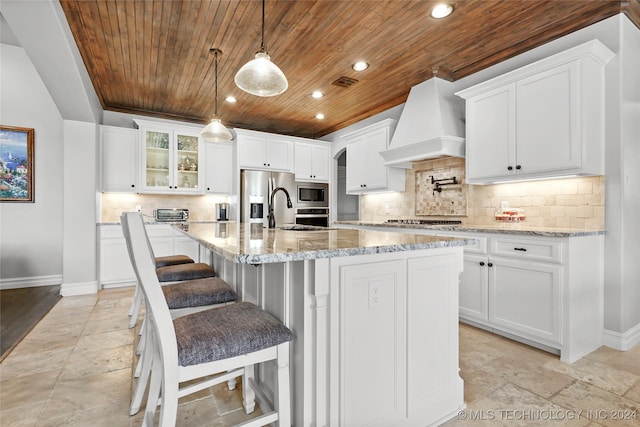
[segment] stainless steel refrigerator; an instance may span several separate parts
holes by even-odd
[[[295,205],[296,200],[296,190],[294,174],[282,172],[271,172],[247,170],[241,170],[241,222],[248,223],[262,223],[264,227],[268,227],[268,205],[271,192],[276,188],[281,187],[287,190],[290,197],[291,202]],[[281,190],[274,194],[274,210],[276,222],[276,226],[281,226],[285,224],[293,224],[295,221],[295,206],[288,209],[286,195]]]

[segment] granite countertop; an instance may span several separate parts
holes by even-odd
[[[334,224],[347,225],[355,225],[377,227],[399,228],[421,230],[437,230],[458,232],[481,233],[510,234],[552,237],[575,237],[605,234],[605,230],[596,230],[576,228],[560,228],[538,227],[531,226],[523,222],[515,223],[498,223],[490,225],[471,225],[467,224],[455,225],[434,225],[408,224],[377,222],[355,221],[338,221]]]
[[[180,230],[216,253],[233,262],[249,264],[259,264],[358,255],[469,245],[474,243],[473,239],[420,235],[378,231],[341,228],[318,228],[312,231],[303,231],[285,230],[278,228],[271,229],[265,228],[260,224],[216,223],[190,223],[188,230]]]

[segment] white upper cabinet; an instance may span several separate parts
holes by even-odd
[[[604,67],[615,55],[599,41],[594,40],[456,93],[466,100],[466,150],[467,182],[480,184],[518,179],[531,179],[570,175],[604,175]]]
[[[368,126],[355,132],[343,136],[347,143],[347,153],[346,190],[348,194],[362,194],[371,192],[394,191],[404,191],[405,186],[404,175],[404,169],[385,166],[385,160],[379,153],[387,149],[397,122],[392,119],[387,119],[376,124]]]
[[[233,162],[232,151],[233,148],[231,143],[205,143],[205,192],[209,194],[219,194],[230,195],[232,192]]]
[[[141,193],[178,194],[203,194],[204,171],[203,164],[203,144],[200,139],[198,128],[176,127],[162,123],[135,120],[140,129],[141,147]]]
[[[516,164],[515,137],[515,84],[509,84],[474,97],[466,101],[466,154],[467,182],[470,182],[470,176],[474,179],[480,179],[504,175],[508,170],[508,166]],[[468,141],[474,141],[473,145]]]
[[[318,143],[295,141],[295,177],[296,181],[322,182],[329,182],[330,176],[330,158],[331,154],[330,145],[326,143]]]
[[[237,137],[238,161],[240,168],[293,172],[294,156],[293,141],[288,137],[260,132],[236,129]]]
[[[101,161],[101,191],[106,192],[130,192],[134,193],[139,191],[138,184],[138,168],[139,132],[135,129],[131,129],[108,126],[100,126],[101,137],[100,141],[101,145],[100,157]]]

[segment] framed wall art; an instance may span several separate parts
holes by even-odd
[[[0,202],[34,202],[34,129],[6,126],[0,125]]]

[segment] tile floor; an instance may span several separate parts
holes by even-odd
[[[142,422],[140,416],[128,417],[128,408],[132,384],[133,350],[135,331],[127,328],[129,306],[133,293],[131,288],[103,290],[96,296],[64,297],[0,365],[0,426],[138,426]],[[563,426],[640,426],[640,344],[627,352],[620,352],[604,347],[570,366],[560,362],[558,357],[462,324],[460,334],[461,375],[465,381],[465,398],[467,409],[444,425],[449,426],[548,425]],[[229,426],[247,418],[242,409],[239,391],[228,392],[224,384],[184,399],[179,407],[178,426]]]

